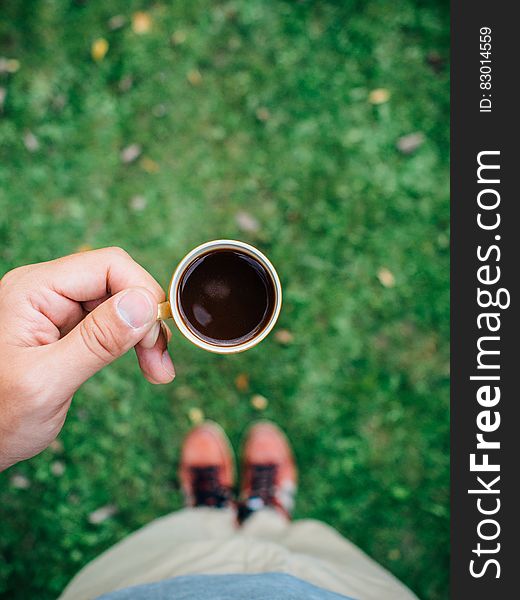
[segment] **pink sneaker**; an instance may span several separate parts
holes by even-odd
[[[232,505],[233,491],[235,477],[233,452],[227,436],[219,425],[211,421],[207,421],[191,430],[184,440],[182,448],[179,475],[182,488],[185,498],[185,505],[190,507],[203,506],[222,508]]]
[[[254,425],[249,429],[244,446],[242,460],[242,479],[238,517],[240,522],[244,521],[251,513],[266,507],[273,508],[289,519],[292,513],[297,486],[297,471],[291,448],[285,435],[277,426],[270,422],[264,421]]]

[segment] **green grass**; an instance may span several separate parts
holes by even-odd
[[[176,263],[192,246],[215,237],[236,237],[260,246],[278,267],[284,288],[284,306],[278,327],[294,334],[290,345],[279,344],[273,334],[257,348],[238,356],[221,357],[200,351],[175,333],[171,350],[179,373],[173,385],[155,388],[141,378],[134,356],[127,356],[92,379],[77,394],[60,438],[63,445],[0,475],[0,597],[12,599],[53,598],[81,566],[138,526],[181,506],[176,470],[181,440],[190,427],[189,409],[198,408],[223,425],[237,447],[247,425],[259,416],[273,419],[285,429],[293,443],[302,475],[296,516],[325,519],[411,586],[423,600],[448,598],[449,518],[449,247],[448,162],[449,141],[448,4],[435,1],[360,1],[192,0],[164,2],[30,0],[0,4],[0,56],[19,60],[18,72],[0,75],[5,97],[0,118],[0,273],[24,263],[43,261],[89,246],[122,245],[165,286]],[[411,155],[396,150],[398,137],[419,130],[425,142]],[[130,21],[134,10],[147,10],[153,27],[144,36],[133,33]],[[97,526],[88,523],[88,514],[107,503],[116,505],[119,513]],[[111,44],[103,61],[93,62],[89,51],[95,38],[104,38]],[[257,232],[241,232],[235,216],[245,210],[261,225]],[[130,165],[121,162],[120,151],[134,142],[142,146],[142,156]],[[371,90],[388,89],[389,100],[377,106],[368,101]],[[252,394],[263,394],[270,403],[261,413],[250,404]],[[111,32],[107,20],[120,13],[128,19],[123,27]],[[393,274],[396,285],[385,287],[377,277],[383,267]],[[249,390],[239,391],[233,382],[241,372],[249,376]],[[13,486],[13,474],[24,475],[31,484],[27,490]],[[38,138],[38,149],[27,150],[27,131]],[[62,476],[53,475],[56,460],[66,466]]]

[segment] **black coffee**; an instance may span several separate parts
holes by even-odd
[[[215,250],[195,259],[187,269],[180,282],[178,295],[180,311],[187,326],[194,334],[208,342],[220,345],[235,345],[251,339],[267,325],[274,311],[275,298],[273,281],[266,269],[252,257],[239,251],[231,250]]]

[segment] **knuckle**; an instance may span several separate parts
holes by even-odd
[[[150,276],[149,282],[146,282],[146,286],[144,285],[142,286],[145,291],[149,293],[150,299],[153,303],[159,302],[163,302],[165,299],[165,293],[161,286]]]
[[[8,272],[0,278],[0,302],[2,306],[0,309],[0,314],[5,315],[7,310],[13,311],[13,306],[17,307],[22,299],[25,299],[30,287],[31,280],[27,275],[29,271],[28,267],[18,267]]]
[[[122,248],[118,246],[113,246],[108,248],[107,247],[107,251],[114,256],[119,258],[123,258],[127,259],[131,256]]]
[[[79,324],[79,331],[84,344],[88,351],[103,363],[111,361],[119,356],[119,352],[120,346],[115,336],[109,327],[104,326],[93,312]]]
[[[13,269],[4,274],[0,280],[0,285],[4,286],[10,285],[14,283],[20,279],[24,274],[27,269],[27,266],[22,266]]]

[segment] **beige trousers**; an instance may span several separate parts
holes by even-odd
[[[328,525],[314,520],[288,521],[271,509],[266,509],[252,515],[239,530],[236,526],[234,513],[227,509],[196,508],[180,510],[156,520],[127,537],[84,567],[72,580],[61,595],[59,600],[86,600],[114,590],[182,575],[281,572],[289,574],[321,587],[360,600],[416,600],[416,596],[387,571]]]

